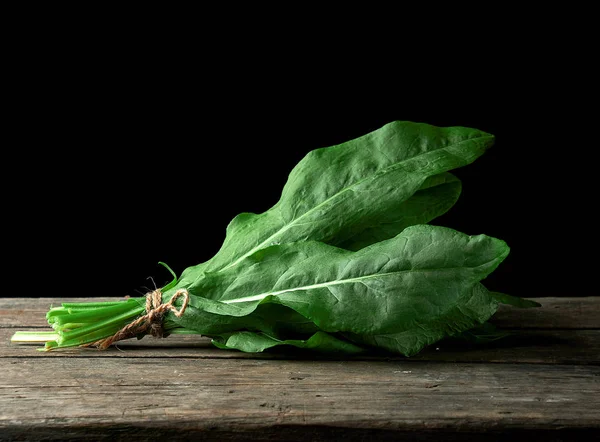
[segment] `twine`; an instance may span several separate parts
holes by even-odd
[[[160,338],[164,337],[163,320],[164,315],[169,311],[173,312],[177,317],[181,317],[187,307],[189,300],[189,292],[185,289],[181,289],[177,290],[168,303],[162,303],[162,292],[158,289],[146,295],[146,314],[137,319],[124,327],[112,336],[95,342],[83,345],[84,347],[93,346],[103,350],[118,341],[150,333],[154,337]],[[179,296],[183,296],[183,302],[179,310],[174,306],[174,302]]]

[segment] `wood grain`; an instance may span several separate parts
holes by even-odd
[[[563,329],[600,329],[600,304],[597,297],[591,296],[587,297],[570,297],[560,298],[556,297],[540,298],[529,298],[542,304],[542,307],[522,309],[500,304],[498,311],[490,321],[499,327],[512,329],[517,328],[525,328],[532,329],[536,328]]]
[[[495,323],[512,332],[513,336],[484,346],[444,341],[413,357],[370,355],[350,358],[322,357],[299,351],[278,351],[253,354],[215,349],[205,337],[173,335],[166,339],[127,340],[108,350],[76,349],[48,352],[37,352],[38,345],[10,344],[10,336],[17,330],[48,328],[44,317],[49,306],[65,299],[0,299],[0,440],[122,441],[153,440],[274,441],[467,440],[471,441],[500,440],[588,441],[600,438],[600,329],[598,325],[600,298],[576,298],[535,298],[544,306],[537,309],[501,308],[494,318]]]
[[[145,435],[160,436],[163,429],[202,433],[210,429],[230,433],[283,426],[314,428],[322,426],[364,430],[483,433],[499,428],[508,431],[512,428],[529,431],[568,427],[573,430],[600,430],[600,403],[599,366],[583,366],[503,364],[442,364],[434,362],[413,363],[405,361],[307,361],[218,359],[80,359],[60,358],[26,359],[16,358],[4,364],[4,378],[0,387],[0,429],[14,433],[29,431],[52,431],[65,427],[82,432],[86,426],[104,425],[143,428]]]

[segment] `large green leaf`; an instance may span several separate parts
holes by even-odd
[[[439,314],[428,317],[424,316],[415,321],[412,327],[396,333],[367,335],[347,334],[348,338],[355,342],[411,356],[417,353],[425,347],[434,343],[446,337],[457,335],[482,324],[490,318],[497,310],[498,302],[494,300],[490,293],[481,283],[477,283],[469,290],[464,292],[453,301],[448,303]]]
[[[186,314],[179,318],[171,318],[177,325],[209,335],[207,315],[224,318],[220,333],[239,331],[267,329],[270,325],[261,324],[256,315],[259,306],[272,303],[288,307],[314,323],[319,330],[332,333],[342,332],[364,336],[415,333],[420,329],[436,337],[462,331],[487,318],[480,308],[471,308],[474,296],[473,287],[495,269],[510,251],[503,241],[483,235],[471,236],[444,227],[419,225],[406,228],[399,235],[354,252],[312,241],[272,246],[261,250],[244,259],[243,264],[220,272],[211,272],[187,288],[192,295]],[[407,354],[427,344],[432,339],[417,339],[414,347],[397,346],[397,351]],[[490,317],[497,302],[490,298],[485,298],[490,305]]]
[[[344,333],[340,337],[321,331],[303,333],[309,337],[302,339],[285,339],[286,334],[280,335],[271,332],[258,332],[242,331],[227,333],[217,336],[212,342],[221,349],[232,349],[248,352],[259,352],[278,346],[292,346],[305,349],[316,350],[327,353],[340,353],[353,354],[362,352],[369,347],[410,356],[416,354],[424,348],[447,337],[468,338],[472,341],[483,341],[485,337],[474,334],[486,330],[485,339],[493,339],[489,335],[490,324],[486,322],[496,311],[498,304],[490,293],[481,283],[476,283],[471,290],[466,292],[452,304],[448,305],[445,312],[424,320],[401,332],[376,335],[362,335],[351,333]],[[493,340],[508,335],[495,330]]]
[[[178,287],[187,287],[206,272],[225,270],[234,267],[256,252],[271,245],[310,240],[345,246],[353,249],[397,234],[399,230],[412,223],[424,223],[451,207],[460,192],[459,183],[443,173],[469,164],[481,155],[494,141],[493,135],[474,129],[462,127],[443,128],[421,123],[395,121],[359,138],[334,146],[316,149],[308,153],[292,170],[282,192],[280,200],[270,209],[260,214],[243,213],[235,217],[227,228],[224,244],[212,259],[204,263],[188,268],[182,273]],[[412,203],[404,204],[419,191],[424,191]]]
[[[428,177],[417,192],[400,204],[394,204],[391,210],[384,213],[370,226],[343,241],[329,241],[339,247],[355,251],[372,244],[393,237],[409,226],[427,223],[448,211],[457,201],[462,189],[461,181],[450,173],[445,173]]]

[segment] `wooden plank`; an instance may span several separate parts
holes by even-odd
[[[178,440],[202,437],[213,441],[227,435],[228,440],[249,440],[248,435],[270,434],[272,440],[306,440],[306,436],[325,430],[333,436],[379,435],[384,441],[403,433],[456,436],[460,433],[470,440],[473,434],[488,434],[501,430],[505,436],[512,436],[511,431],[532,432],[538,436],[567,433],[600,435],[600,366],[582,366],[509,364],[442,364],[434,362],[382,361],[310,361],[222,359],[198,359],[32,358],[7,358],[3,360],[3,375],[0,379],[0,432],[6,439],[31,438],[86,438],[86,433],[115,437],[123,434],[136,440],[165,437]]]
[[[464,362],[504,362],[598,364],[600,359],[598,331],[591,327],[596,319],[595,315],[600,302],[600,297],[575,298],[538,298],[544,307],[536,309],[519,309],[503,306],[495,317],[494,322],[506,329],[513,324],[521,328],[513,331],[514,336],[484,346],[454,345],[446,341],[437,344],[415,356],[410,360],[438,360]],[[0,328],[0,357],[13,356],[42,357],[54,356],[101,357],[155,357],[238,358],[281,359],[289,358],[318,357],[313,354],[306,356],[296,350],[292,352],[280,349],[270,352],[255,354],[218,350],[211,346],[207,339],[196,336],[172,336],[162,341],[147,337],[140,341],[134,339],[119,343],[119,348],[102,353],[95,350],[72,349],[49,353],[35,351],[36,346],[10,344],[9,340],[14,331],[26,329],[35,330],[35,326],[18,326],[33,323],[48,329],[44,316],[49,306],[58,304],[65,299],[45,298],[30,299],[18,298],[14,299],[0,298],[1,323]],[[402,356],[378,356],[369,355],[350,359],[402,359]],[[575,321],[591,328],[587,330],[571,330]],[[543,326],[551,328],[559,324],[564,330],[543,330]],[[74,298],[71,302],[86,302],[91,298]],[[120,298],[104,298],[101,300],[115,300]],[[336,358],[328,355],[327,359]],[[564,319],[556,319],[553,315]],[[535,329],[542,326],[542,330]]]
[[[572,297],[568,298],[548,297],[546,298],[530,298],[542,304],[540,308],[520,309],[505,305],[501,305],[491,322],[503,328],[550,328],[573,329],[600,329],[600,297]],[[25,327],[31,328],[38,327],[47,327],[45,316],[50,306],[57,306],[64,302],[115,301],[125,298],[0,298],[0,327],[12,327],[16,328]]]
[[[600,329],[600,297],[596,296],[572,297],[561,298],[557,297],[535,298],[529,298],[542,304],[542,307],[535,308],[521,309],[505,305],[500,305],[498,311],[490,321],[499,327],[512,329],[516,328],[543,329],[541,328],[556,329]]]
[[[172,336],[163,340],[128,340],[105,352],[88,349],[75,349],[58,352],[37,352],[37,346],[10,344],[9,339],[15,330],[47,328],[44,316],[50,304],[75,299],[0,299],[0,364],[3,374],[0,380],[0,440],[145,440],[152,438],[220,440],[396,440],[404,436],[414,440],[482,440],[536,439],[551,440],[594,440],[600,438],[599,391],[600,330],[597,321],[600,298],[535,298],[544,305],[538,309],[517,309],[503,306],[493,320],[504,329],[514,329],[516,336],[483,346],[468,346],[442,342],[411,358],[371,356],[339,359],[285,351],[250,354],[216,349],[204,338],[196,336]]]
[[[117,348],[111,348],[105,351],[87,348],[74,348],[48,352],[36,351],[43,346],[36,344],[10,344],[10,336],[14,333],[14,329],[0,329],[0,359],[10,357],[45,358],[51,357],[72,358],[168,358],[262,359],[387,360],[509,363],[561,364],[585,364],[600,365],[600,330],[515,330],[513,336],[483,345],[444,341],[438,343],[409,358],[405,358],[399,355],[377,355],[373,354],[357,356],[328,355],[320,357],[318,354],[280,348],[261,353],[248,353],[216,349],[207,337],[174,335],[164,339],[156,339],[146,335],[142,340],[132,339],[120,342]]]

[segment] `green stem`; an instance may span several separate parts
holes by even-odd
[[[59,334],[55,332],[45,331],[16,331],[11,338],[11,342],[20,343],[28,342],[33,343],[44,343],[50,341],[56,340],[59,336]]]
[[[129,322],[128,320],[139,315],[145,311],[143,307],[137,307],[124,313],[109,318],[99,322],[94,322],[86,326],[72,330],[63,332],[64,339],[70,339],[82,336],[92,332],[99,331],[103,329],[111,327],[112,325],[119,324],[121,328]],[[107,337],[111,335],[108,333]]]
[[[45,342],[45,350],[76,346],[92,343],[111,336],[130,323],[145,312],[145,298],[132,298],[125,301],[92,302],[88,303],[64,303],[59,307],[51,308],[46,315],[48,322],[56,331],[52,333],[53,339],[49,339],[50,334],[41,342]],[[25,339],[27,336],[16,336],[16,339]]]

